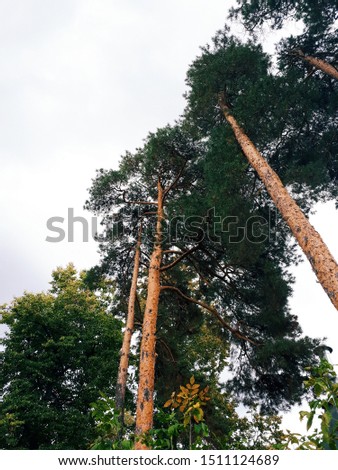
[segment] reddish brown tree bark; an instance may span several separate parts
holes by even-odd
[[[152,428],[154,404],[153,400],[155,376],[155,368],[156,356],[155,352],[156,340],[156,329],[160,291],[160,271],[162,259],[162,232],[163,210],[163,202],[164,192],[159,179],[158,184],[157,213],[157,218],[154,248],[150,260],[149,268],[147,297],[142,330],[142,337],[140,353],[139,378],[136,415],[136,434],[139,438],[136,442],[135,449],[140,450],[147,449],[146,445],[144,445],[141,438],[143,434]]]
[[[129,362],[130,348],[132,336],[134,328],[135,305],[137,293],[137,284],[139,269],[141,251],[142,221],[138,233],[138,237],[135,249],[134,263],[133,272],[128,304],[128,310],[120,358],[116,390],[116,396],[115,400],[116,404],[116,408],[120,411],[120,416],[122,427],[124,423],[124,414],[125,396]]]
[[[225,103],[224,94],[220,94],[220,105],[226,120],[229,123],[242,150],[247,159],[257,173],[286,223],[287,223],[309,261],[321,285],[335,307],[338,309],[338,265],[320,236],[310,223],[288,192],[278,176],[262,156],[237,122]]]
[[[312,56],[306,55],[305,55],[301,50],[298,49],[291,51],[291,55],[292,54],[300,58],[304,61],[310,64],[314,67],[322,71],[328,75],[338,80],[338,70],[333,66],[327,62],[321,59]]]

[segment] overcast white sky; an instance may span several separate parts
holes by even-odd
[[[89,268],[98,260],[95,242],[83,243],[80,224],[74,242],[48,243],[46,221],[52,216],[67,217],[67,208],[73,208],[76,216],[84,215],[90,219],[91,215],[82,211],[96,168],[110,168],[116,166],[120,155],[140,145],[148,132],[172,122],[182,113],[184,105],[185,76],[188,66],[199,52],[199,46],[205,45],[225,21],[227,9],[234,1],[216,0],[170,0],[0,0],[0,151],[1,171],[0,200],[1,216],[0,249],[1,254],[0,303],[7,302],[25,290],[36,292],[47,289],[51,271],[72,261],[78,269]],[[331,359],[338,364],[338,314],[325,295],[307,263],[295,269],[297,281],[291,304],[293,313],[297,314],[305,333],[317,337],[328,336],[328,342],[334,349]],[[321,207],[312,221],[338,260],[338,218],[333,203]],[[274,41],[273,37],[265,44],[271,47]]]

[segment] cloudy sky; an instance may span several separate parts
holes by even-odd
[[[67,241],[52,243],[45,240],[48,235],[55,236],[47,230],[46,221],[56,216],[65,218],[63,227],[66,232],[68,208],[72,208],[75,216],[85,216],[90,223],[90,215],[82,210],[95,169],[116,167],[120,155],[140,145],[148,132],[172,122],[182,113],[184,105],[185,76],[188,66],[199,52],[199,46],[205,45],[225,21],[227,9],[234,1],[173,0],[0,0],[0,145],[1,175],[0,196],[1,218],[0,245],[1,258],[0,303],[7,302],[25,290],[36,292],[47,289],[51,271],[57,266],[73,262],[78,269],[89,268],[98,260],[95,241],[82,242],[81,224],[75,224],[74,242]],[[338,315],[318,284],[308,264],[304,263],[294,270],[297,281],[291,304],[293,313],[297,314],[305,334],[328,338],[328,342],[334,349],[331,359],[338,364]],[[338,260],[338,218],[333,203],[317,207],[317,214],[311,219]],[[271,48],[278,37],[272,36],[264,43]]]

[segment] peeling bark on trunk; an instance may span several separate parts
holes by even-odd
[[[310,223],[288,192],[278,176],[258,151],[254,145],[238,124],[236,120],[230,112],[224,101],[224,97],[221,93],[220,98],[220,105],[226,120],[230,124],[238,142],[241,147],[244,154],[249,162],[258,174],[283,218],[290,228],[292,232],[309,261],[316,275],[324,290],[338,311],[338,265],[320,236]]]
[[[117,382],[116,391],[116,407],[120,412],[120,419],[123,427],[124,423],[124,410],[125,400],[126,384],[127,380],[130,350],[131,341],[134,328],[134,324],[135,304],[137,292],[137,284],[140,260],[140,253],[142,229],[142,221],[138,233],[138,237],[135,249],[134,263],[132,279],[128,304],[128,310],[125,329],[121,351]]]
[[[153,420],[153,413],[154,405],[153,400],[155,376],[155,366],[156,356],[155,352],[156,340],[156,329],[160,291],[160,271],[162,259],[162,232],[163,210],[163,189],[159,180],[158,188],[157,220],[155,238],[154,249],[150,259],[148,279],[148,286],[147,297],[142,330],[142,339],[140,353],[139,378],[136,417],[136,435],[140,437],[152,428]],[[144,450],[148,447],[142,443],[142,440],[136,440],[135,449],[140,450]]]
[[[303,60],[304,61],[310,64],[316,68],[322,71],[328,75],[338,80],[338,70],[333,66],[327,62],[321,59],[312,56],[306,55],[300,50],[290,52],[292,53]]]

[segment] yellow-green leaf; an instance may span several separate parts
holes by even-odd
[[[193,415],[193,418],[196,423],[199,423],[200,420],[199,419],[197,416]]]

